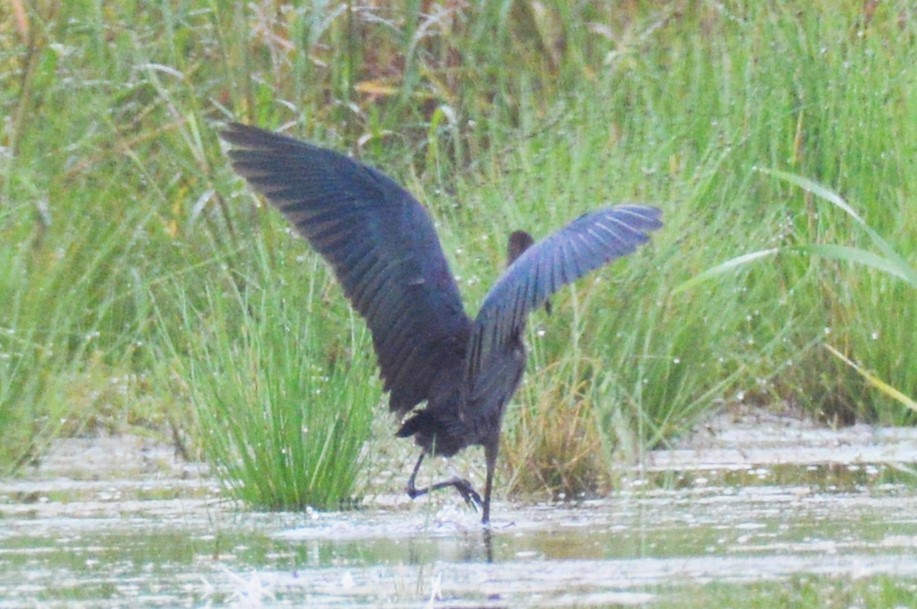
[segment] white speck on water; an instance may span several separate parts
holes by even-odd
[[[345,571],[341,578],[341,588],[344,590],[352,590],[355,586],[355,582],[352,574],[349,570]]]

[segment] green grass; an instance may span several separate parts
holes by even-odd
[[[192,303],[180,281],[173,286],[180,322],[168,338],[159,380],[166,385],[174,375],[192,403],[203,454],[215,467],[224,487],[249,506],[265,509],[335,509],[356,503],[362,450],[382,387],[373,381],[374,369],[368,332],[343,305],[328,306],[329,277],[314,257],[308,265],[297,265],[295,283],[286,280],[274,261],[277,255],[256,242],[254,265],[234,264],[232,270],[213,270],[213,279],[203,278],[203,304]],[[171,329],[173,323],[163,313],[160,326]]]
[[[5,439],[0,445],[0,473],[40,455],[49,441],[62,429],[72,433],[81,430],[91,422],[111,427],[119,420],[131,418],[122,407],[137,383],[131,364],[139,345],[135,342],[138,305],[131,287],[131,268],[123,263],[134,240],[129,226],[137,221],[137,211],[131,212],[125,226],[103,221],[93,213],[70,220],[50,216],[51,226],[24,227],[11,221],[23,211],[21,207],[7,210],[0,253],[6,263],[0,271],[0,306],[4,312],[0,328],[0,431]],[[56,222],[67,223],[69,230],[53,236],[51,230]],[[141,408],[135,408],[135,418],[142,418]]]
[[[661,602],[652,605],[659,608],[671,607],[690,608],[712,607],[799,608],[845,609],[849,607],[861,607],[868,609],[907,607],[912,604],[917,585],[913,579],[891,577],[882,575],[840,579],[832,577],[809,575],[796,575],[786,581],[745,584],[733,584],[715,583],[702,586],[686,586],[673,592],[661,594]]]
[[[300,440],[290,420],[363,410],[379,391],[365,331],[307,246],[289,237],[277,214],[262,211],[231,172],[216,134],[221,122],[236,119],[288,131],[355,154],[392,174],[430,207],[472,315],[498,272],[506,232],[521,227],[542,237],[585,210],[611,202],[642,201],[663,206],[666,226],[648,247],[557,296],[554,316],[534,315],[529,373],[508,418],[504,476],[519,490],[573,492],[604,487],[617,459],[630,459],[681,434],[706,412],[732,402],[795,402],[825,420],[912,424],[916,415],[825,348],[830,346],[873,376],[913,398],[917,369],[910,355],[917,315],[913,287],[877,269],[795,251],[800,246],[839,246],[869,251],[873,241],[852,218],[758,168],[783,170],[824,185],[854,205],[866,224],[912,267],[917,249],[915,183],[917,25],[907,3],[816,2],[790,9],[782,3],[535,3],[523,0],[442,7],[416,19],[417,1],[388,8],[358,2],[354,11],[263,2],[237,6],[181,0],[103,5],[77,0],[33,7],[26,33],[9,21],[0,24],[0,106],[7,117],[0,158],[0,462],[6,470],[36,455],[55,433],[105,426],[179,427],[241,489],[255,489],[264,458],[276,477],[253,503],[270,506],[355,495],[351,469],[330,495],[304,484],[317,466],[302,453],[283,462],[282,445]],[[675,288],[723,262],[776,247],[781,253],[679,292]],[[319,377],[336,389],[320,406],[302,410]],[[353,436],[335,436],[356,465],[364,426],[353,424]],[[276,418],[286,411],[282,426],[258,425],[250,417]]]

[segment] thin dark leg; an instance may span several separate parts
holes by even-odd
[[[410,477],[407,483],[406,492],[412,500],[427,493],[451,486],[457,490],[468,505],[476,509],[482,504],[481,497],[473,488],[470,482],[455,476],[444,481],[436,483],[424,488],[417,488],[415,484],[417,474],[426,454],[422,452],[417,461]]]
[[[485,446],[486,474],[486,480],[485,484],[482,520],[482,524],[487,525],[490,519],[490,506],[492,491],[494,471],[498,452],[498,442],[493,443]]]

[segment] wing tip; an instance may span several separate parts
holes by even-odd
[[[263,131],[259,128],[234,121],[225,124],[219,131],[220,138],[229,143],[238,146],[246,146],[254,134]]]
[[[285,148],[291,148],[298,149],[309,145],[304,142],[267,129],[230,120],[219,132],[219,136],[228,143],[236,147],[235,151],[243,152],[247,150],[252,151],[275,150]],[[234,151],[230,151],[231,156]]]

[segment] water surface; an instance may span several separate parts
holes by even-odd
[[[858,581],[917,591],[917,491],[914,485],[917,436],[912,430],[878,430],[864,427],[836,432],[816,429],[789,439],[779,425],[767,436],[758,424],[752,437],[738,429],[718,430],[715,441],[651,454],[642,466],[625,472],[621,490],[604,499],[541,506],[496,502],[490,531],[451,493],[413,503],[393,495],[364,510],[339,513],[251,513],[221,500],[217,486],[203,467],[176,462],[169,450],[132,437],[66,441],[26,479],[0,481],[0,607],[234,606],[259,607],[613,607],[633,605],[680,605],[714,588],[768,596],[768,585],[814,580],[841,586]]]

